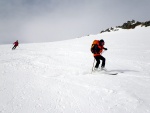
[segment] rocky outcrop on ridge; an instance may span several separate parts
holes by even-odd
[[[102,30],[100,33],[106,32],[117,31],[120,29],[133,29],[138,26],[145,27],[146,27],[150,26],[150,21],[142,22],[137,21],[137,22],[134,20],[130,21],[125,22],[127,23],[123,23],[123,25],[119,26],[114,27],[116,28],[112,28],[112,27],[105,30]]]

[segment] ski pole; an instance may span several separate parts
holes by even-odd
[[[11,45],[10,48],[11,48],[15,45]]]
[[[95,61],[95,57],[94,60],[91,73],[93,72],[94,65]]]

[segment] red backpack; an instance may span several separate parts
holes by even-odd
[[[100,50],[98,46],[99,46],[99,40],[94,40],[91,46],[91,51],[94,55],[95,54],[99,53]]]

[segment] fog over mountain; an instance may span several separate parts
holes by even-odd
[[[148,21],[150,18],[150,0],[144,0],[140,1],[136,0],[112,0],[114,1],[108,0],[52,0],[13,0],[0,0],[0,44],[11,43],[18,39],[20,43],[43,42],[55,41],[62,40],[71,39],[92,34],[96,34],[105,29],[119,25],[129,20],[133,19],[139,21]]]

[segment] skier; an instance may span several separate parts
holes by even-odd
[[[103,50],[107,50],[108,49],[104,47],[105,42],[104,41],[103,39],[99,40],[95,40],[95,42],[92,42],[96,44],[91,44],[94,45],[92,47],[94,46],[95,45],[96,45],[95,50],[96,48],[95,52],[91,52],[94,54],[93,55],[96,61],[95,70],[99,70],[98,69],[100,63],[100,59],[101,61],[102,59],[101,70],[106,70],[105,67],[105,62],[106,60],[102,55]],[[92,51],[92,49],[91,47],[91,51]]]
[[[12,44],[14,45],[12,49],[12,50],[16,49],[16,48],[19,44],[18,40]]]

